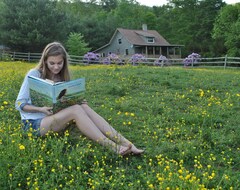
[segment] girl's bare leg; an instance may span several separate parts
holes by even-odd
[[[48,131],[51,131],[58,132],[64,129],[69,121],[75,120],[77,126],[82,133],[86,136],[92,140],[93,140],[104,146],[108,146],[114,151],[122,155],[129,153],[129,149],[131,149],[127,146],[121,145],[120,146],[105,136],[94,123],[85,112],[82,107],[78,105],[75,105],[62,110],[55,114],[44,118],[43,119],[40,126],[40,131],[41,135],[45,135]]]
[[[85,112],[93,122],[99,129],[103,134],[108,137],[115,142],[120,144],[123,146],[127,146],[131,145],[132,147],[131,149],[133,154],[140,154],[145,151],[140,149],[136,148],[137,147],[122,135],[115,130],[105,119],[98,114],[86,104],[82,104],[81,106]]]
[[[81,106],[84,110],[85,112],[93,122],[99,129],[101,132],[114,141],[119,143],[122,144],[127,145],[132,143],[124,137],[113,128],[105,119],[98,114],[86,104],[82,104]]]

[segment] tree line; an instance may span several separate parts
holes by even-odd
[[[172,44],[177,44],[184,45],[182,54],[185,56],[193,52],[195,52],[203,56],[220,56],[227,55],[240,57],[240,3],[232,5],[228,5],[221,0],[168,0],[167,5],[150,7],[141,5],[135,0],[88,0],[84,1],[78,0],[0,0],[0,44],[3,44],[15,51],[29,52],[41,52],[44,46],[51,41],[60,41],[70,50],[76,55],[82,55],[88,51],[94,50],[108,43],[112,36],[116,28],[137,29],[141,29],[143,23],[148,25],[148,29],[157,31]]]

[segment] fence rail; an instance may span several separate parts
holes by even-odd
[[[163,61],[159,61],[158,58],[146,58],[145,60],[138,63],[137,64],[155,65],[162,66],[184,66],[189,67],[206,66],[217,66],[225,68],[228,67],[239,67],[240,69],[240,57],[231,57],[225,56],[225,57],[203,58],[198,59],[200,60],[195,61],[193,60],[190,64],[186,65],[187,64],[184,65],[184,59],[168,59]],[[1,51],[0,49],[0,60],[9,60],[18,61],[18,60],[22,61],[35,62],[39,61],[40,57],[41,57],[41,53],[27,53],[17,52]],[[83,56],[79,56],[71,55],[70,56],[69,60],[70,64],[85,64],[87,63]],[[103,59],[105,58],[101,58],[97,61],[91,61],[90,64],[103,64]],[[122,58],[121,64],[125,64],[127,63],[134,64],[132,63],[131,63],[129,58]],[[116,63],[119,64],[121,63]]]

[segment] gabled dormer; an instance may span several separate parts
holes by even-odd
[[[136,31],[135,33],[140,36],[145,43],[147,43],[154,44],[155,42],[155,35],[149,33],[144,31]]]

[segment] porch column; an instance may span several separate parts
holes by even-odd
[[[148,56],[148,48],[149,47],[145,46],[146,56]]]

